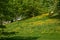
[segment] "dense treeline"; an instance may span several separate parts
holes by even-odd
[[[32,17],[39,15],[41,15],[43,13],[48,13],[52,11],[57,10],[57,4],[59,4],[58,1],[60,0],[0,0],[0,24],[2,24],[2,21],[6,20],[5,21],[16,19],[15,20],[20,16],[27,18]],[[58,9],[59,9],[59,8],[58,7]]]

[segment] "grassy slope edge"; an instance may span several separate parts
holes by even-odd
[[[22,36],[26,36],[24,37],[30,36],[36,37],[35,36],[39,37],[37,36],[41,37],[36,40],[60,40],[59,38],[60,36],[60,27],[59,23],[60,23],[59,19],[52,19],[48,17],[47,18],[48,14],[43,14],[43,15],[30,18],[25,20],[14,22],[5,26],[8,27],[4,30],[7,31],[9,31],[20,32],[15,35]]]

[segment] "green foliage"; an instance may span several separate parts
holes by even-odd
[[[32,17],[43,14],[43,13],[47,13],[52,11],[55,10],[56,6],[54,5],[57,5],[57,0],[7,0],[5,1],[1,0],[0,3],[0,19],[3,18],[2,20],[11,20],[12,18],[12,20],[17,18],[18,17],[22,15],[23,18],[23,16],[27,18]]]

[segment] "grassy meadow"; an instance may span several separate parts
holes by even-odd
[[[41,15],[34,17],[24,20],[17,21],[9,24],[6,24],[6,29],[5,27],[4,31],[9,32],[15,32],[17,33],[13,34],[8,35],[10,34],[0,35],[5,38],[7,39],[5,40],[60,40],[60,19],[53,18],[49,18],[48,15],[49,14],[43,14],[40,16]]]

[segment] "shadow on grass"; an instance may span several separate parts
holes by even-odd
[[[50,18],[55,19],[60,19],[60,15],[58,15],[54,16],[50,17]]]
[[[0,25],[0,28],[6,28],[6,26],[4,25]]]
[[[5,25],[0,25],[0,33],[2,33],[6,27]]]
[[[19,32],[7,32],[3,31],[1,34],[6,36],[10,35],[14,35]]]
[[[36,40],[40,37],[24,37],[16,36],[14,37],[4,38],[2,36],[0,40]]]

